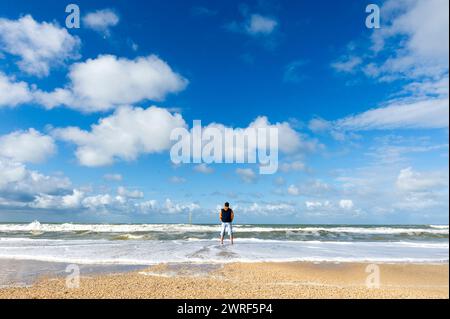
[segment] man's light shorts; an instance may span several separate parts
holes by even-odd
[[[220,233],[222,238],[224,235],[226,230],[229,236],[233,235],[232,224],[228,222],[222,222],[221,228],[221,232]]]

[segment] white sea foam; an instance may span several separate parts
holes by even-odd
[[[431,228],[443,229],[447,229],[447,230],[449,229],[449,225],[430,225]]]
[[[27,224],[0,224],[0,232],[27,232],[37,234],[44,232],[57,232],[64,233],[73,232],[116,233],[157,232],[172,233],[181,232],[185,233],[194,232],[207,233],[218,232],[218,226],[214,225],[198,225],[176,224],[74,224],[70,223],[60,224],[42,224],[37,221]],[[430,225],[431,228],[405,227],[365,227],[345,226],[331,227],[286,226],[280,227],[241,225],[235,225],[233,229],[237,232],[252,232],[256,233],[279,232],[314,234],[320,234],[320,232],[356,234],[425,234],[448,235],[449,231],[448,226],[440,225]]]
[[[147,265],[170,262],[216,263],[239,262],[272,261],[321,261],[346,262],[449,262],[449,243],[409,242],[334,242],[263,240],[255,238],[238,240],[234,246],[227,245],[223,246],[218,245],[217,241],[203,240],[187,241],[183,240],[163,241],[150,240],[122,241],[96,240],[60,240],[16,238],[0,238],[0,258],[87,264],[108,264]]]

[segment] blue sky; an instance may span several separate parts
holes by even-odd
[[[195,222],[217,222],[217,208],[225,201],[232,203],[238,223],[448,223],[448,0],[390,0],[374,2],[380,7],[380,29],[366,27],[366,2],[290,1],[77,1],[81,16],[80,28],[66,28],[66,3],[15,1],[3,0],[0,4],[0,221],[123,222],[186,222],[191,213]],[[193,120],[201,120],[204,125],[220,125],[231,128],[246,128],[259,123],[279,129],[280,154],[278,173],[260,176],[256,164],[173,164],[170,159],[170,129],[180,125],[191,127]]]

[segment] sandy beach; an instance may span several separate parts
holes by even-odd
[[[222,265],[162,264],[145,269],[121,273],[96,274],[81,277],[79,288],[67,288],[65,277],[49,277],[40,279],[30,287],[0,289],[0,298],[449,298],[449,264],[378,264],[380,283],[379,288],[368,288],[366,284],[368,263],[317,263],[293,262],[291,263],[235,263]]]

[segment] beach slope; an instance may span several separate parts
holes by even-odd
[[[178,265],[162,264],[143,270],[125,273],[93,275],[81,278],[79,288],[67,288],[65,278],[42,278],[31,287],[0,289],[0,298],[449,298],[449,263],[437,264],[379,264],[375,266],[362,263],[318,263],[294,262],[292,263],[238,263],[226,264],[221,267],[210,267],[190,264]],[[379,274],[379,287],[367,288],[368,275],[372,280],[375,274]],[[369,280],[372,284],[377,281]]]

